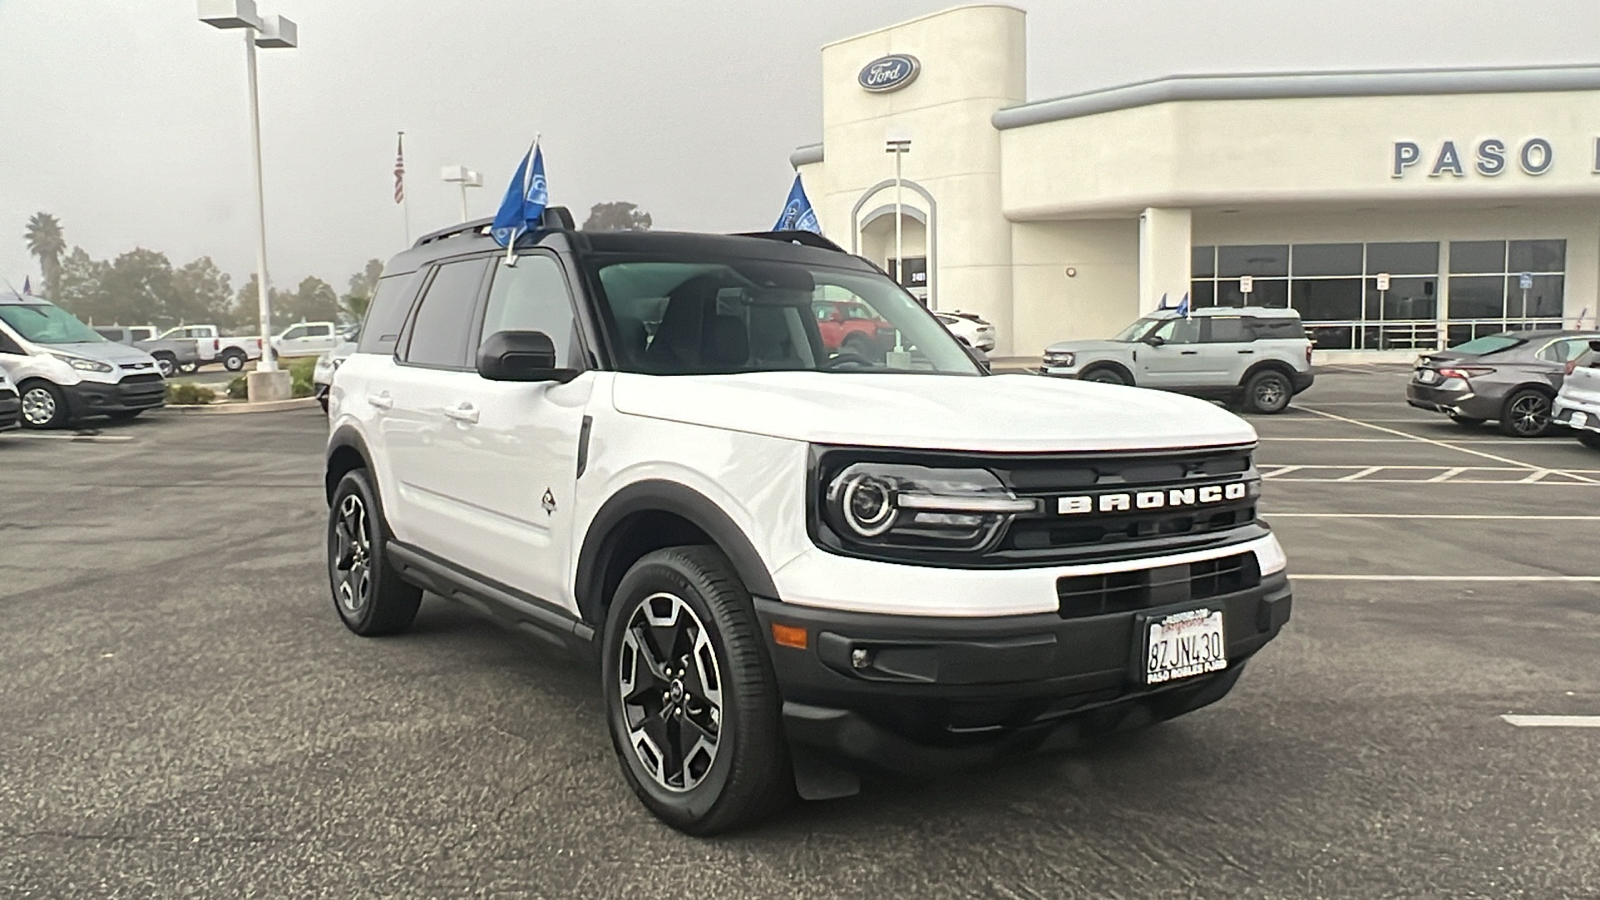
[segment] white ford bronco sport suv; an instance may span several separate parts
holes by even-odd
[[[1041,374],[1175,391],[1208,398],[1241,403],[1249,411],[1272,414],[1285,410],[1293,397],[1313,384],[1312,346],[1295,309],[1257,307],[1206,307],[1187,313],[1165,308],[1140,319],[1109,340],[1060,342],[1045,349]]]
[[[1026,375],[989,375],[932,315],[875,266],[805,232],[739,236],[576,232],[562,209],[516,243],[513,266],[478,221],[425,237],[387,264],[353,355],[333,375],[326,470],[328,571],[336,611],[354,633],[379,636],[408,628],[425,589],[598,662],[610,733],[626,780],[651,812],[685,832],[707,834],[746,825],[793,798],[853,794],[863,771],[939,772],[1169,718],[1219,700],[1234,686],[1247,659],[1281,631],[1292,605],[1284,551],[1259,516],[1254,430],[1229,412],[1184,396]],[[841,301],[866,304],[897,330],[892,349],[874,358],[823,346],[815,306]]]

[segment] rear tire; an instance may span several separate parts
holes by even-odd
[[[178,366],[175,357],[163,353],[155,356],[157,366],[164,379],[171,379],[178,371]]]
[[[1293,395],[1293,387],[1288,377],[1279,371],[1269,369],[1256,373],[1246,381],[1244,393],[1244,403],[1247,409],[1253,412],[1264,414],[1275,414],[1283,412],[1289,405]]]
[[[239,372],[245,367],[246,359],[246,354],[238,351],[228,351],[223,354],[222,359],[222,363],[226,371],[233,372]]]
[[[1539,437],[1549,432],[1553,400],[1549,394],[1533,388],[1524,388],[1513,393],[1505,401],[1499,421],[1500,430],[1507,436],[1522,438]]]
[[[1590,449],[1600,450],[1600,433],[1586,430],[1578,430],[1576,433],[1577,440],[1584,446]]]
[[[1081,380],[1096,383],[1113,384],[1125,386],[1133,386],[1132,380],[1119,369],[1113,366],[1104,365],[1090,368],[1082,374]]]
[[[770,658],[747,590],[722,552],[706,546],[683,546],[654,551],[635,563],[621,581],[605,622],[602,672],[608,726],[625,778],[643,804],[656,816],[678,830],[697,836],[745,827],[784,808],[794,797],[794,778],[781,716],[782,703]]]
[[[328,571],[334,605],[346,627],[360,636],[378,636],[403,632],[412,625],[420,605],[422,590],[401,580],[386,558],[386,543],[389,535],[382,511],[366,470],[358,469],[345,474],[336,489],[330,507],[328,526]]]

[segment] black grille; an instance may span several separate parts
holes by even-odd
[[[1097,575],[1064,577],[1057,580],[1058,612],[1064,618],[1077,618],[1124,612],[1224,595],[1259,586],[1261,579],[1258,563],[1254,553],[1244,553],[1195,563]]]
[[[122,385],[132,385],[148,383],[152,384],[161,383],[164,379],[159,373],[152,373],[150,374],[136,374],[124,376],[119,383]]]

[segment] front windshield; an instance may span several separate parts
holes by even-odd
[[[761,260],[599,259],[594,271],[602,290],[620,371],[666,375],[775,371],[910,372],[958,375],[982,375],[978,365],[924,307],[881,274],[786,262]]]
[[[1110,339],[1116,342],[1133,342],[1139,340],[1151,329],[1165,320],[1161,317],[1146,317],[1138,320]]]
[[[23,338],[31,342],[45,345],[105,342],[104,338],[66,311],[52,304],[31,302],[23,304],[0,304],[0,318]]]

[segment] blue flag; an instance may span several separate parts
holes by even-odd
[[[801,177],[797,174],[781,215],[773,227],[772,231],[788,231],[801,230],[821,234],[821,229],[811,204],[802,186]]]
[[[492,224],[491,235],[499,245],[510,249],[520,235],[539,225],[548,200],[548,194],[541,148],[536,143],[518,166]]]
[[[21,293],[25,296],[31,295],[31,282],[29,276],[25,276]]]
[[[1176,309],[1178,313],[1187,317],[1190,311],[1190,305],[1189,294],[1185,293],[1182,300]]]

